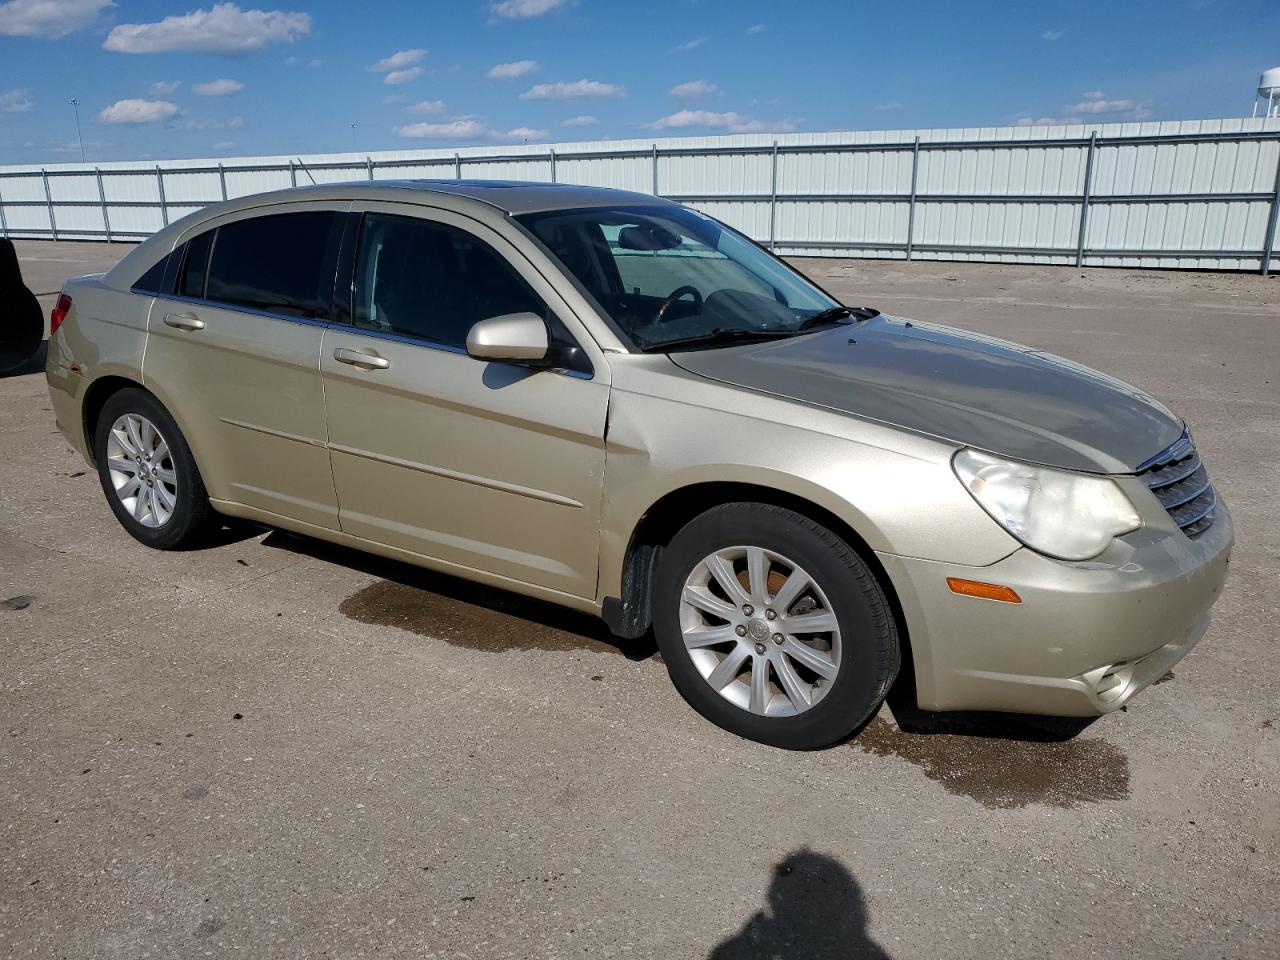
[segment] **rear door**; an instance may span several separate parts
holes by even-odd
[[[463,567],[580,596],[595,595],[598,554],[598,521],[604,469],[604,431],[608,397],[607,368],[581,352],[582,331],[554,287],[499,233],[458,213],[406,205],[369,203],[354,205],[364,215],[353,245],[350,315],[327,332],[321,360],[329,421],[329,442],[343,531]],[[582,362],[570,370],[544,370],[472,359],[465,352],[466,332],[481,318],[529,310],[545,317],[554,338],[578,343]]]
[[[203,226],[183,243],[174,290],[155,302],[151,315],[143,377],[175,415],[191,443],[211,497],[239,503],[326,528],[338,529],[337,504],[326,446],[324,398],[319,371],[320,350],[331,307],[335,263],[345,215],[324,202],[268,207]]]

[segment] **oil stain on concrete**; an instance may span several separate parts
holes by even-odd
[[[338,610],[349,619],[373,625],[388,626],[439,639],[457,647],[495,653],[519,650],[567,651],[584,650],[621,654],[636,661],[654,656],[654,646],[650,640],[626,641],[613,637],[601,621],[588,616],[480,586],[450,581],[448,595],[405,583],[381,579],[344,600]]]
[[[1008,809],[1038,804],[1067,809],[1083,803],[1126,799],[1130,788],[1128,758],[1112,744],[1096,739],[1057,740],[1032,737],[1008,720],[958,721],[943,724],[928,732],[906,732],[877,716],[854,739],[851,745],[873,755],[905,759],[953,794],[968,796],[989,808]]]

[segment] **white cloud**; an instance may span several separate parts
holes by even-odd
[[[588,115],[579,115],[563,120],[562,125],[568,127],[581,127],[595,125],[599,122],[596,117]]]
[[[238,93],[245,89],[245,85],[241,82],[236,80],[223,78],[205,83],[195,84],[192,89],[196,95],[213,97],[230,95]]]
[[[110,51],[139,54],[181,51],[228,54],[237,54],[256,51],[273,42],[290,42],[310,32],[311,20],[308,14],[299,12],[242,10],[234,3],[217,3],[208,10],[197,10],[181,15],[165,17],[161,22],[137,24],[121,24],[114,27],[102,47]]]
[[[410,82],[423,74],[424,70],[420,67],[412,67],[404,70],[394,70],[388,73],[384,78],[383,83],[389,85],[398,85]]]
[[[0,95],[0,113],[17,113],[28,112],[33,109],[34,103],[30,98],[26,89],[20,88]]]
[[[759,34],[765,30],[765,25],[758,23],[748,27],[745,32],[749,35]]]
[[[703,45],[707,42],[706,38],[695,38],[672,48],[669,52],[673,53],[678,52],[685,52],[693,50]]]
[[[488,71],[487,76],[492,79],[506,79],[515,78],[526,75],[537,70],[539,66],[537,60],[527,59],[506,63],[501,63],[494,66]]]
[[[398,70],[408,67],[423,60],[426,54],[426,49],[414,48],[395,52],[367,68],[373,72],[384,72]]]
[[[149,90],[150,94],[156,96],[166,96],[175,92],[181,85],[181,81],[159,81],[150,85]]]
[[[902,109],[903,105],[901,101],[897,99],[893,99],[888,101],[877,104],[873,106],[873,110],[882,112],[887,111],[894,111]]]
[[[1055,41],[1064,36],[1066,31],[1062,29],[1045,30],[1041,35],[1043,40],[1050,41]]]
[[[769,131],[784,132],[793,130],[795,125],[790,121],[782,121],[768,122],[756,120],[731,111],[722,113],[700,110],[682,110],[646,125],[650,129],[670,129],[701,128],[722,129],[737,133],[762,132]]]
[[[491,19],[526,19],[543,15],[563,6],[565,0],[501,0],[490,4]]]
[[[320,67],[324,62],[320,59],[316,58],[310,60],[307,64],[309,68],[316,68]]]
[[[1047,116],[1037,117],[1025,116],[1015,119],[1012,125],[1020,127],[1038,126],[1061,125],[1079,121],[1075,121]]]
[[[679,84],[669,90],[669,95],[680,98],[693,98],[717,95],[722,92],[718,85],[702,80],[696,80]]]
[[[564,100],[606,98],[622,96],[625,92],[621,86],[587,79],[571,82],[544,83],[535,85],[519,96],[522,100]]]
[[[0,35],[58,39],[66,36],[91,22],[101,10],[115,5],[109,0],[12,0],[0,4]]]
[[[1135,104],[1132,100],[1124,99],[1110,100],[1106,99],[1102,91],[1090,91],[1085,94],[1085,100],[1075,104],[1064,107],[1064,111],[1070,114],[1091,114],[1120,113],[1135,109]]]
[[[222,151],[226,151],[235,148],[236,143],[232,141],[222,141],[213,144],[211,149]]]
[[[406,112],[419,115],[432,115],[442,113],[446,107],[442,100],[423,100],[405,107]]]
[[[422,122],[395,128],[393,132],[398,136],[406,138],[456,139],[475,139],[484,135],[487,131],[483,124],[471,117],[460,117],[449,121],[436,123]]]
[[[98,116],[100,122],[110,124],[141,124],[157,122],[170,118],[178,113],[178,107],[171,102],[161,100],[125,99],[116,102],[101,111]]]
[[[242,116],[237,115],[233,117],[228,121],[227,126],[231,128],[242,128],[245,122]]]
[[[537,129],[526,127],[519,127],[502,133],[494,132],[490,135],[496,139],[517,140],[539,140],[546,139],[549,135],[548,130]]]

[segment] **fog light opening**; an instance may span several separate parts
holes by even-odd
[[[1132,680],[1134,669],[1133,664],[1121,662],[1113,665],[1105,670],[1095,683],[1095,694],[1099,702],[1106,704],[1114,702],[1122,698],[1128,689]]]

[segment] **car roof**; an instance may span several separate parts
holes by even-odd
[[[388,190],[439,194],[478,201],[511,215],[599,206],[670,205],[669,201],[647,194],[601,187],[526,181],[463,179],[391,179],[393,180],[356,181],[297,188],[284,192],[294,194],[331,194],[338,191],[351,199],[361,195],[378,195],[385,198]]]

